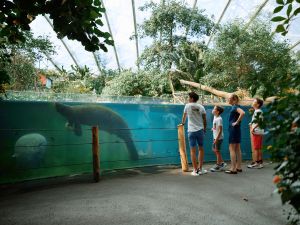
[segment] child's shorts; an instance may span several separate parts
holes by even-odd
[[[218,140],[217,144],[214,144],[213,142],[213,150],[217,150],[220,151],[221,149],[222,144],[223,140],[221,139],[222,140]]]
[[[203,142],[204,132],[202,128],[201,130],[193,132],[188,132],[189,144],[191,148],[196,147],[198,143],[199,148],[203,146]]]
[[[252,140],[253,148],[254,150],[258,150],[262,149],[263,137],[262,135],[256,135],[252,134]]]

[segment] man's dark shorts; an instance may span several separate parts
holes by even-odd
[[[199,147],[203,147],[203,144],[204,132],[202,128],[201,130],[193,132],[188,132],[188,135],[190,148],[196,147],[198,145]]]

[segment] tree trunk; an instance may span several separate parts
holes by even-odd
[[[204,85],[202,85],[198,83],[184,80],[180,80],[180,83],[183,84],[189,85],[211,93],[214,95],[225,98],[227,98],[233,93],[223,92],[225,91],[220,91],[211,87]]]
[[[208,86],[199,84],[199,83],[184,80],[180,80],[180,83],[183,84],[198,88],[204,91],[206,91],[213,94],[214,95],[227,99],[228,99],[231,94],[237,94],[237,95],[241,94],[242,91],[238,91],[231,93],[223,91],[218,90]],[[243,97],[239,102],[240,105],[244,105],[247,106],[251,105],[254,99],[254,98],[247,97]],[[276,96],[272,96],[265,99],[265,103],[269,103],[273,101],[273,100],[277,98]]]

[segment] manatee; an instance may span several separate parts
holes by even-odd
[[[71,127],[76,135],[80,136],[82,133],[81,125],[95,126],[99,126],[99,129],[118,136],[120,138],[126,142],[127,149],[132,160],[138,160],[138,155],[137,150],[134,144],[131,136],[131,132],[129,131],[127,123],[123,120],[121,116],[112,110],[106,107],[97,105],[82,105],[72,106],[66,105],[59,103],[55,103],[56,109],[59,113],[67,119],[68,123],[68,127]]]
[[[41,162],[45,153],[46,149],[47,141],[45,137],[40,134],[36,133],[32,133],[21,136],[16,142],[15,145],[15,151],[13,156],[12,157],[16,158],[17,166],[25,167],[25,168],[38,166]]]

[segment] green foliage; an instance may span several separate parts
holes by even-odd
[[[6,70],[5,71],[5,66],[10,62],[9,53],[8,55],[3,47],[2,49],[0,44],[0,93],[5,93],[5,89],[4,86],[5,84],[9,84],[10,80],[9,76]]]
[[[204,62],[203,63],[204,52],[206,48],[204,44],[196,42],[183,42],[178,45],[176,52],[173,54],[175,55],[174,59],[176,67],[180,70],[184,72],[186,72],[192,75],[192,80],[194,80],[198,82],[201,76],[202,77],[203,76]]]
[[[102,92],[103,95],[110,96],[160,96],[172,93],[170,92],[168,81],[165,74],[159,74],[148,72],[144,72],[134,73],[130,71],[123,71],[120,75],[107,82]]]
[[[40,37],[34,38],[31,32],[25,31],[25,43],[16,43],[12,44],[7,42],[5,46],[0,47],[0,63],[2,72],[0,74],[0,83],[5,84],[11,83],[10,84],[9,88],[16,90],[29,90],[36,86],[36,81],[37,77],[35,69],[34,63],[41,60],[45,57],[45,54],[50,55],[55,54],[55,50],[54,47],[47,37]]]
[[[6,65],[5,70],[9,75],[10,79],[10,83],[9,88],[13,90],[19,90],[17,91],[28,90],[33,90],[36,84],[37,78],[37,76],[33,61],[29,58],[21,55],[17,55],[13,56],[12,62]]]
[[[292,22],[293,18],[299,14],[300,12],[300,0],[278,0],[276,1],[278,5],[274,10],[273,12],[274,14],[279,13],[285,9],[286,16],[274,16],[271,20],[271,21],[281,23],[277,25],[276,32],[283,34],[281,35],[286,35],[288,32],[289,27]]]
[[[291,78],[291,82],[285,86],[287,91],[288,88],[289,93],[282,94],[281,98],[278,99],[268,106],[268,112],[266,116],[266,123],[270,130],[273,142],[272,146],[269,147],[273,160],[279,163],[276,169],[276,175],[280,177],[280,182],[277,183],[277,191],[280,193],[283,204],[287,203],[293,205],[299,216],[300,212],[300,151],[299,153],[300,145],[300,104],[299,106],[300,98],[300,70],[299,65],[294,68],[293,73],[290,74]]]
[[[278,93],[280,98],[275,100],[273,103],[268,106],[268,111],[265,122],[270,129],[273,143],[272,146],[268,146],[268,148],[274,161],[278,162],[276,169],[274,180],[273,180],[277,187],[277,192],[281,195],[282,203],[285,204],[291,204],[297,212],[290,211],[288,217],[292,224],[298,224],[300,215],[300,131],[300,108],[299,104],[300,100],[300,57],[298,51],[295,55],[296,63],[293,64],[291,69],[288,73],[278,77],[281,83],[280,87],[282,91]],[[285,0],[277,0],[278,7],[274,9],[274,13],[278,13],[287,5],[287,18],[274,17],[271,21],[282,21],[282,23],[277,26],[276,32],[286,35],[291,22],[291,18],[297,15],[300,11],[300,7],[299,7],[293,11],[292,2],[299,6],[300,0]],[[268,87],[268,91],[271,92],[274,87]]]
[[[75,66],[71,65],[72,71],[71,70],[68,74],[70,80],[78,80],[76,79],[82,80],[90,76],[91,76],[91,74],[90,70],[86,65],[83,67]]]
[[[100,18],[101,18],[105,10],[101,5],[100,0],[91,0],[87,1],[73,0],[59,0],[43,1],[37,0],[31,1],[9,0],[2,0],[0,4],[0,45],[7,42],[12,43],[26,42],[26,34],[23,32],[31,30],[29,24],[34,20],[36,16],[48,14],[53,21],[54,30],[59,38],[67,37],[72,40],[76,40],[80,41],[87,51],[95,51],[101,49],[107,51],[106,45],[113,45],[110,34],[99,29],[99,26],[104,26]]]
[[[45,58],[47,54],[48,55],[51,55],[56,54],[55,48],[51,42],[48,36],[45,37],[39,36],[35,38],[32,33],[33,32],[25,31],[24,30],[24,34],[25,42],[15,43],[11,43],[7,42],[2,54],[6,53],[8,57],[12,57],[15,55],[21,55],[30,59],[31,60],[36,62],[41,60]],[[3,60],[5,60],[4,57]]]
[[[171,0],[164,4],[157,4],[152,2],[140,8],[143,11],[150,10],[152,14],[149,19],[144,21],[142,25],[139,26],[139,37],[150,37],[154,39],[154,42],[144,50],[140,57],[139,62],[147,70],[161,70],[165,71],[171,68],[173,63],[178,68],[185,68],[182,70],[192,69],[188,73],[195,74],[197,66],[202,63],[197,53],[203,49],[203,45],[199,40],[205,35],[209,35],[214,28],[213,22],[202,13],[204,12],[197,8],[193,9],[181,2]],[[197,39],[198,41],[191,41]]]
[[[53,80],[53,85],[52,90],[57,93],[91,93],[94,91],[98,94],[100,94],[105,84],[105,76],[97,76],[93,74],[87,66],[81,67],[75,66],[71,66],[71,70],[67,71],[62,68],[61,72],[53,71],[42,71],[45,75]]]
[[[24,31],[25,37],[25,41],[24,43],[12,44],[7,45],[7,49],[10,49],[15,51],[35,61],[35,62],[40,61],[46,57],[46,55],[52,55],[56,54],[55,46],[50,41],[48,36],[42,37],[44,36],[33,37],[33,36],[32,32]]]
[[[300,150],[299,152],[300,146],[300,95],[299,94],[288,94],[284,97],[277,100],[269,106],[267,120],[267,124],[270,128],[273,144],[269,149],[272,155],[274,161],[278,162],[278,166],[276,168],[276,174],[282,178],[277,185],[278,191],[281,195],[282,201],[284,203],[288,203],[294,206],[298,213],[300,213]]]
[[[95,90],[96,94],[100,95],[102,93],[104,86],[105,88],[106,77],[102,75],[98,76],[90,76],[86,81],[86,86],[89,87],[90,90]]]
[[[289,75],[292,65],[295,64],[290,55],[287,43],[277,41],[271,32],[270,25],[260,21],[254,22],[248,29],[244,29],[244,23],[239,21],[235,21],[222,27],[216,35],[214,48],[207,51],[204,58],[206,76],[200,81],[210,86],[231,92],[235,91],[239,88],[249,90],[252,95],[260,95],[264,97],[278,95],[285,91],[285,87],[292,81]]]

